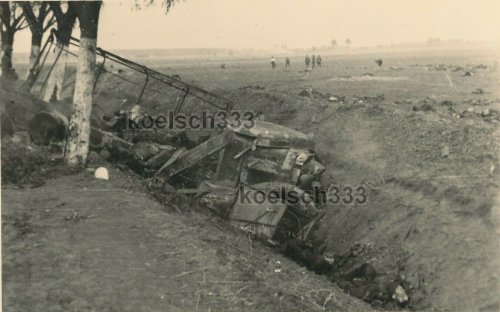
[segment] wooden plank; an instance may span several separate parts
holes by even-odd
[[[206,157],[218,151],[229,144],[234,140],[234,133],[230,131],[226,131],[211,138],[190,150],[170,164],[169,161],[156,172],[155,177],[161,179],[165,180],[196,164]]]

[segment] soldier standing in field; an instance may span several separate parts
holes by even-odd
[[[285,68],[291,67],[291,63],[289,57],[286,57],[285,62]]]
[[[309,68],[310,62],[311,61],[308,55],[305,56],[305,60],[306,70],[310,69]]]
[[[274,70],[276,66],[276,58],[275,60],[274,56],[271,57],[271,63],[273,71]]]
[[[316,68],[315,67],[316,61],[315,55],[312,55],[312,69]]]
[[[320,55],[318,55],[316,60],[318,68],[319,67],[321,67],[322,63],[322,59]]]

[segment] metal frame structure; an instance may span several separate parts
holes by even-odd
[[[98,47],[95,53],[103,58],[103,62],[99,64],[99,67],[94,84],[95,88],[102,72],[108,72],[104,67],[106,60],[119,64],[145,75],[146,76],[144,84],[135,103],[140,103],[140,102],[151,78],[168,86],[184,92],[183,96],[178,102],[174,111],[175,115],[180,112],[187,96],[190,95],[203,101],[211,105],[220,110],[230,112],[235,104],[232,101],[226,98],[171,76],[162,73],[158,71],[132,61],[111,52]],[[41,65],[34,68],[39,68],[35,74],[35,79],[38,80],[41,70],[45,63],[50,50],[56,39],[56,31],[52,29],[51,34],[46,41],[36,61],[35,66],[39,64],[41,59]],[[78,55],[61,47],[59,52],[50,68],[48,73],[42,85],[41,90],[45,88],[48,79],[60,56],[63,51],[77,57]],[[79,48],[80,41],[71,36],[69,45]],[[131,83],[135,83],[121,76],[119,77]]]

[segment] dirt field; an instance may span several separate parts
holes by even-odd
[[[181,78],[231,98],[238,104],[234,109],[262,111],[266,119],[315,136],[319,155],[327,167],[325,181],[336,185],[365,186],[369,189],[368,204],[330,206],[318,232],[314,233],[316,245],[325,249],[327,255],[344,253],[357,244],[363,248],[354,261],[372,263],[380,274],[402,274],[412,287],[410,309],[467,310],[495,311],[500,309],[498,281],[500,220],[499,175],[499,149],[500,70],[496,65],[495,51],[485,52],[464,51],[382,56],[385,64],[378,69],[370,55],[323,57],[323,68],[304,73],[302,59],[292,57],[292,69],[286,72],[282,61],[274,72],[265,60],[227,60],[223,70],[219,61],[173,61],[166,64],[150,63],[168,74],[178,74]],[[364,309],[368,307],[343,295],[325,276],[317,276],[258,244],[249,247],[248,239],[203,214],[193,213],[184,215],[162,212],[162,207],[139,192],[129,195],[129,186],[118,172],[112,182],[102,185],[85,174],[58,178],[39,188],[19,190],[2,189],[4,306],[20,311],[31,304],[15,290],[28,288],[28,298],[45,310],[104,311],[139,310],[119,300],[126,294],[134,303],[150,309],[222,309],[291,310],[321,310],[325,301],[333,309]],[[97,89],[96,105],[106,113],[132,106],[143,82],[137,74],[125,70],[121,74],[138,85],[133,85],[108,74],[101,75]],[[147,110],[157,114],[173,108],[177,93],[166,90],[165,94],[147,90],[142,101]],[[272,273],[278,259],[286,269],[284,274]],[[189,100],[188,109],[204,109],[194,100]],[[65,96],[71,96],[72,83],[69,76]],[[152,83],[150,87],[158,91],[159,85]],[[438,64],[452,65],[444,70]]]
[[[111,170],[111,182],[96,180],[90,172],[57,178],[38,188],[25,190],[4,188],[2,201],[3,239],[3,305],[5,311],[141,311],[218,311],[225,310],[286,311],[295,310],[322,311],[325,307],[330,310],[367,310],[367,306],[343,293],[323,276],[315,275],[286,258],[262,246],[224,224],[221,220],[194,212],[171,214],[167,208],[143,193],[136,179],[116,170]],[[279,266],[284,269],[278,273],[274,272]]]

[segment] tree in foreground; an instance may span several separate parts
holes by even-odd
[[[66,157],[66,162],[71,166],[81,166],[85,165],[89,149],[90,131],[90,119],[93,100],[93,90],[95,79],[97,39],[99,16],[101,5],[101,1],[70,1],[68,4],[68,10],[72,10],[78,19],[80,27],[80,44],[73,101],[73,111],[69,125],[69,136],[67,140]],[[167,12],[176,0],[164,0],[162,3]],[[148,0],[145,4],[150,4],[154,1]]]
[[[95,77],[97,38],[99,16],[101,5],[101,1],[74,1],[67,4],[73,8],[80,25],[80,44],[76,74],[76,80],[73,101],[73,112],[70,120],[66,154],[66,160],[69,165],[85,165],[89,148],[90,130],[90,120],[93,96],[92,96]]]
[[[0,34],[2,54],[0,63],[1,73],[2,71],[1,77],[4,79],[9,79],[14,80],[18,78],[12,64],[12,56],[13,52],[14,36],[17,31],[27,27],[22,10],[18,4],[14,2],[5,2],[0,1]]]

